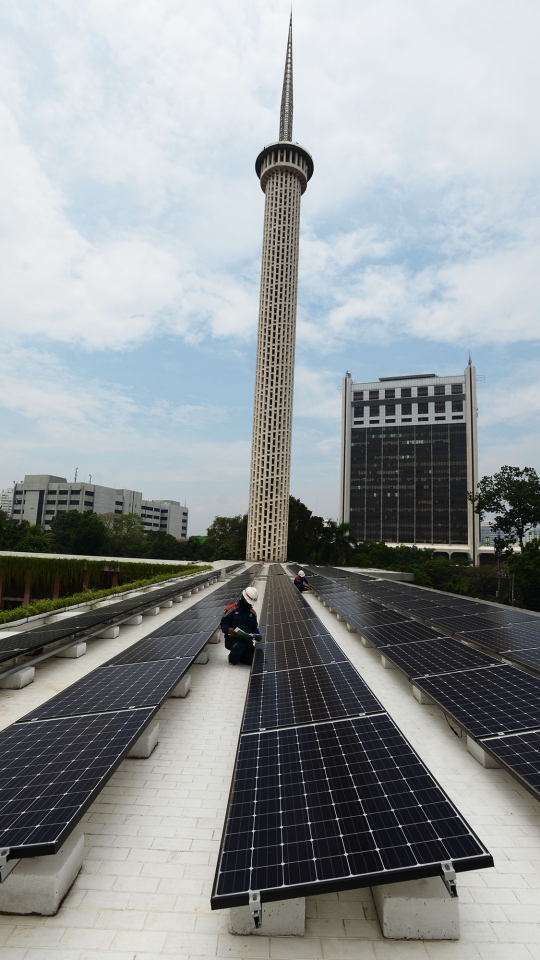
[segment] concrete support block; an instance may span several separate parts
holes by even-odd
[[[193,587],[191,592],[192,594],[196,594],[198,592],[199,588],[200,587]]]
[[[59,658],[78,658],[82,656],[86,653],[87,646],[85,642],[81,642],[68,647],[68,648],[57,653],[55,656]]]
[[[182,594],[175,596],[173,599],[173,603],[179,603],[183,602],[184,596],[184,594]]]
[[[373,648],[373,643],[363,636],[361,636],[361,642],[364,647],[369,648]]]
[[[501,766],[482,748],[482,746],[467,735],[467,750],[481,765],[488,769],[497,769]]]
[[[210,638],[208,642],[214,644],[219,644],[223,635],[221,629],[217,628],[213,635]]]
[[[173,604],[172,598],[171,600],[167,600],[163,601],[160,602],[160,608],[171,608]]]
[[[189,598],[191,596],[192,592],[193,591],[188,591],[184,594],[185,598]]]
[[[341,622],[344,621],[345,618],[339,614],[336,614],[337,620]]]
[[[117,624],[109,627],[97,634],[98,638],[111,639],[116,638],[120,632],[120,628]]]
[[[189,692],[191,683],[191,674],[187,673],[181,680],[173,690],[170,695],[170,697],[181,698],[185,698]]]
[[[262,915],[260,928],[256,928],[249,905],[231,908],[229,918],[229,933],[241,936],[251,935],[267,937],[278,936],[303,936],[305,931],[305,898],[297,898],[288,900],[263,903],[261,911]]]
[[[157,744],[159,736],[159,720],[153,720],[146,728],[144,732],[135,743],[127,755],[128,758],[139,758],[144,759],[149,757]]]
[[[49,916],[56,914],[62,901],[68,892],[82,867],[84,851],[84,835],[80,829],[75,829],[56,855],[22,859],[0,887],[0,912],[15,914],[34,914]]]
[[[412,691],[413,695],[417,701],[421,704],[433,704],[434,701],[425,693],[419,688],[413,684],[412,687]]]
[[[156,616],[158,615],[160,611],[160,607],[159,606],[155,606],[147,609],[143,611],[143,616]]]
[[[381,654],[381,663],[383,667],[384,668],[390,670],[395,669],[395,665],[385,656]]]
[[[0,688],[7,689],[21,689],[33,682],[35,675],[35,667],[25,667],[16,673],[13,673],[2,679],[0,679]]]
[[[195,664],[206,664],[209,659],[209,650],[205,647],[194,661]]]
[[[142,622],[142,618],[143,620],[142,614],[139,614],[132,617],[125,621],[123,625],[140,625]]]
[[[356,632],[356,628],[353,625],[348,622],[347,621],[346,627],[347,625],[347,630],[350,632]]]
[[[428,940],[458,940],[460,935],[459,920],[459,898],[451,896],[441,877],[432,877],[424,879],[371,887],[383,937],[393,939]]]

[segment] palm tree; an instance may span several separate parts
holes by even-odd
[[[328,520],[325,525],[321,547],[321,551],[323,562],[332,565],[346,565],[350,563],[353,555],[357,547],[356,539],[350,535],[350,524],[346,523],[338,523],[333,520]]]

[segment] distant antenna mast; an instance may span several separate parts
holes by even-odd
[[[89,482],[91,485],[92,481],[92,476],[93,475],[89,474]]]
[[[77,480],[78,468],[77,466],[75,469],[74,479],[74,483],[76,483]]]

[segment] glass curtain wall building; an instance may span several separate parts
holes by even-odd
[[[343,383],[340,521],[350,523],[352,532],[359,540],[435,547],[439,553],[469,554],[477,564],[480,537],[479,523],[466,494],[477,489],[477,416],[475,367],[469,364],[462,375],[442,377],[432,374],[385,378],[369,383],[356,383],[348,372]]]

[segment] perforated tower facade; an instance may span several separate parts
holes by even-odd
[[[279,141],[265,147],[257,158],[256,169],[265,198],[265,205],[251,461],[247,543],[247,559],[286,560],[287,546],[292,414],[294,373],[299,240],[300,200],[313,173],[313,160],[307,152],[292,140],[293,98],[292,73],[292,21],[289,32],[281,109]]]

